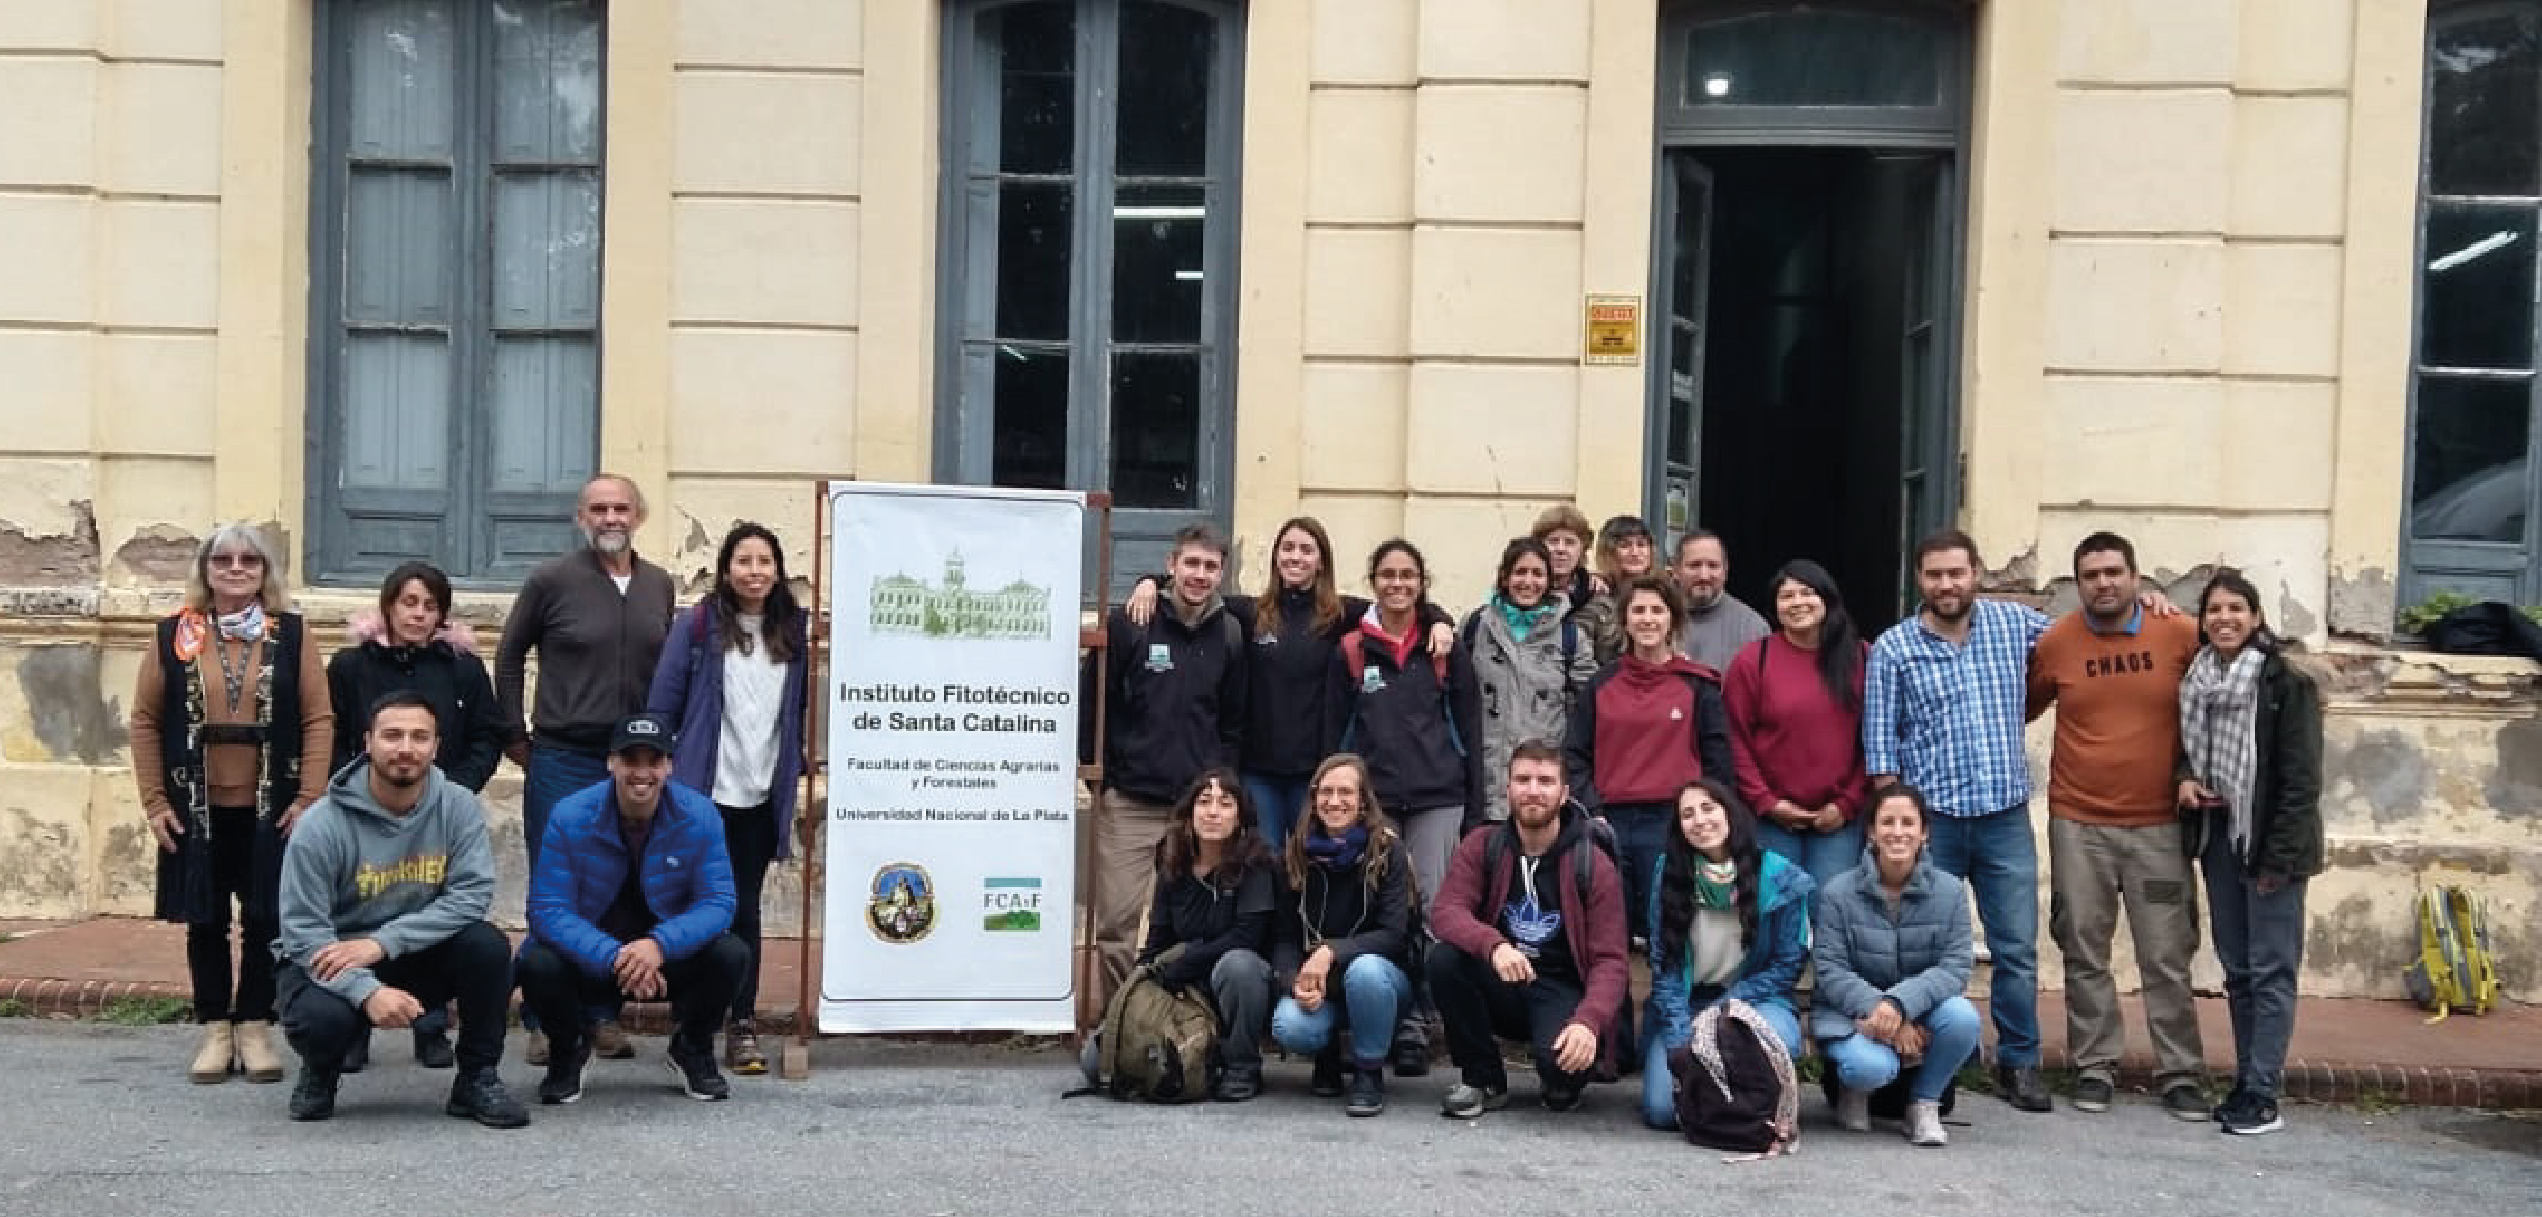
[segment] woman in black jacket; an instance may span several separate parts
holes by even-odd
[[[2276,1097],[2296,1014],[2296,984],[2306,928],[2304,900],[2308,879],[2323,869],[2324,837],[2319,802],[2322,780],[2322,706],[2316,682],[2291,665],[2265,621],[2258,589],[2238,571],[2227,569],[2215,575],[2199,597],[2202,646],[2179,689],[2184,757],[2178,794],[2192,855],[2200,861],[2208,897],[2214,948],[2223,967],[2236,1052],[2236,1084],[2215,1115],[2226,1133],[2258,1136],[2284,1127]]]
[[[490,678],[468,625],[451,620],[452,587],[443,572],[428,563],[410,562],[393,569],[380,587],[378,615],[358,614],[347,624],[354,644],[336,653],[327,664],[327,682],[336,725],[331,770],[338,770],[364,751],[371,707],[388,693],[411,690],[432,705],[439,737],[435,763],[447,779],[474,792],[482,791],[502,759],[502,731]],[[416,1061],[429,1068],[449,1068],[454,1062],[446,1009],[434,1009],[412,1024]],[[367,1037],[358,1040],[346,1067],[357,1070],[367,1063]]]
[[[1290,1053],[1313,1057],[1312,1091],[1323,1098],[1344,1094],[1343,1059],[1336,1023],[1349,1023],[1348,1116],[1378,1115],[1385,1109],[1384,1073],[1398,1016],[1413,999],[1408,968],[1415,898],[1401,839],[1372,798],[1366,763],[1351,753],[1326,757],[1311,780],[1312,813],[1288,841],[1282,871],[1289,891],[1274,934],[1274,973],[1293,978],[1271,1014],[1272,1036]]]
[[[1268,1015],[1271,971],[1263,956],[1276,903],[1276,886],[1270,857],[1255,830],[1253,813],[1234,771],[1215,766],[1199,775],[1179,803],[1159,847],[1147,936],[1138,958],[1142,967],[1152,967],[1159,982],[1177,991],[1205,983],[1220,1023],[1219,1061],[1212,1096],[1220,1102],[1244,1102],[1260,1092],[1262,1068],[1258,1040]]]

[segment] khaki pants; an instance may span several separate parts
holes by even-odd
[[[1136,953],[1141,925],[1149,906],[1156,867],[1155,850],[1171,819],[1172,807],[1108,789],[1098,797],[1095,818],[1094,863],[1098,883],[1093,912],[1099,972],[1094,1007],[1099,1014],[1109,996],[1126,977]]]
[[[2083,824],[2059,817],[2050,822],[2051,932],[2063,955],[2069,1056],[2079,1073],[2112,1081],[2124,1047],[2124,1020],[2110,968],[2110,948],[2122,904],[2131,929],[2145,1013],[2156,1060],[2158,1087],[2203,1076],[2203,1049],[2190,980],[2191,963],[2200,935],[2192,871],[2177,826],[2119,827]]]

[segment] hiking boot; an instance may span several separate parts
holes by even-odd
[[[232,1070],[236,1054],[236,1025],[226,1021],[204,1023],[197,1051],[188,1068],[189,1081],[199,1084],[216,1084],[226,1081]]]
[[[1871,1131],[1870,1103],[1871,1091],[1856,1087],[1844,1086],[1839,1089],[1835,1110],[1836,1121],[1841,1129],[1853,1132],[1867,1132]]]
[[[615,1019],[602,1019],[590,1029],[589,1039],[595,1056],[605,1059],[632,1059],[637,1053],[622,1024]]]
[[[2010,1105],[2021,1111],[2039,1113],[2052,1111],[2053,1103],[2037,1065],[1999,1065],[1995,1069],[1996,1088]]]
[[[730,1097],[730,1085],[718,1069],[712,1052],[706,1048],[688,1045],[675,1036],[667,1057],[667,1065],[679,1080],[684,1093],[692,1099],[707,1102],[723,1101]]]
[[[2265,1135],[2282,1130],[2286,1126],[2275,1099],[2253,1094],[2246,1096],[2243,1104],[2225,1115],[2221,1124],[2226,1134],[2245,1136]]]
[[[537,1088],[537,1100],[544,1105],[571,1104],[582,1096],[584,1072],[589,1058],[587,1050],[577,1044],[560,1050],[551,1047],[550,1061]]]
[[[1341,1096],[1344,1092],[1343,1069],[1338,1045],[1330,1044],[1315,1055],[1310,1081],[1310,1092],[1317,1097],[1329,1098]]]
[[[1510,1099],[1506,1083],[1483,1086],[1461,1082],[1448,1091],[1442,1102],[1441,1112],[1444,1117],[1460,1119],[1476,1119],[1486,1112],[1504,1108]]]
[[[419,1066],[429,1069],[445,1069],[455,1066],[455,1055],[449,1034],[444,1031],[415,1031],[414,1036],[414,1056]]]
[[[370,1028],[366,1025],[348,1045],[339,1069],[344,1074],[358,1074],[366,1070],[370,1059]]]
[[[289,1100],[289,1118],[300,1123],[327,1120],[334,1112],[340,1077],[339,1073],[313,1068],[304,1063]]]
[[[2167,1113],[2183,1121],[2204,1122],[2211,1118],[2212,1108],[2202,1087],[2193,1082],[2181,1081],[2165,1087],[2160,1103]]]
[[[1258,1066],[1225,1068],[1220,1073],[1211,1089],[1211,1096],[1216,1102],[1235,1103],[1247,1101],[1257,1096],[1261,1090],[1261,1072]]]
[[[2114,1099],[2114,1088],[2110,1080],[2087,1074],[2077,1080],[2070,1102],[2072,1107],[2081,1112],[2094,1113],[2106,1112]]]
[[[550,1063],[551,1053],[550,1039],[544,1031],[537,1029],[529,1029],[525,1035],[524,1063],[533,1066],[544,1066]]]
[[[1903,1124],[1903,1134],[1911,1144],[1918,1146],[1937,1147],[1947,1145],[1948,1137],[1941,1120],[1939,1101],[1914,1100],[1909,1103]]]
[[[461,1118],[471,1118],[488,1128],[509,1129],[526,1126],[530,1121],[529,1114],[523,1105],[509,1093],[496,1070],[486,1068],[461,1072],[454,1080],[445,1108],[446,1114]]]
[[[1350,1079],[1345,1107],[1346,1114],[1353,1117],[1372,1117],[1382,1113],[1386,1106],[1384,1072],[1381,1067],[1361,1067],[1353,1071]]]
[[[1425,1022],[1417,1017],[1404,1019],[1398,1027],[1391,1051],[1391,1063],[1395,1076],[1409,1078],[1426,1076],[1430,1070],[1431,1062]]]
[[[1540,1099],[1543,1107],[1550,1112],[1565,1113],[1578,1109],[1584,1099],[1584,1088],[1561,1083],[1546,1083],[1542,1088]]]
[[[759,1043],[754,1024],[749,1020],[734,1020],[726,1026],[724,1064],[736,1074],[751,1076],[764,1075],[768,1070],[768,1061]]]

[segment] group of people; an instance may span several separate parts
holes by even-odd
[[[147,825],[160,850],[156,912],[184,925],[200,1040],[187,1072],[195,1082],[281,1082],[287,1070],[271,1035],[277,1022],[301,1064],[288,1109],[300,1121],[331,1116],[343,1076],[365,1068],[373,1028],[410,1028],[419,1064],[457,1069],[446,1110],[496,1128],[529,1121],[498,1072],[515,988],[540,1103],[576,1102],[590,1058],[634,1055],[618,1016],[626,1000],[670,1002],[674,1027],[666,1060],[682,1092],[702,1101],[729,1097],[723,1070],[767,1072],[755,1029],[763,884],[770,865],[789,852],[802,775],[809,617],[791,592],[778,539],[759,524],[739,524],[722,540],[711,593],[677,611],[672,577],[632,548],[647,506],[632,480],[602,473],[581,488],[575,514],[582,545],[535,568],[513,599],[490,676],[443,572],[423,562],[396,567],[380,587],[377,617],[357,616],[348,645],[326,660],[290,601],[282,556],[263,529],[236,523],[214,528],[196,552],[183,607],[159,623],[131,710],[131,748]],[[518,950],[488,920],[498,879],[481,792],[507,758],[522,769],[527,938]]]
[[[1955,529],[1925,538],[1911,557],[1921,607],[1873,640],[1856,629],[1833,579],[1814,561],[1789,561],[1769,581],[1771,620],[1726,594],[1727,548],[1715,534],[1688,534],[1664,570],[1644,522],[1620,516],[1596,530],[1566,505],[1505,546],[1489,598],[1460,621],[1434,603],[1421,549],[1391,538],[1368,557],[1368,599],[1342,594],[1329,535],[1309,517],[1279,527],[1266,587],[1251,597],[1224,590],[1228,542],[1206,524],[1176,535],[1168,568],[1110,613],[1087,679],[1107,683],[1093,919],[1105,992],[1139,968],[1168,986],[1207,994],[1222,1023],[1213,1097],[1243,1102],[1263,1088],[1262,1035],[1313,1061],[1310,1088],[1363,1117],[1385,1109],[1385,1077],[1426,1073],[1435,1022],[1458,1074],[1441,1110],[1470,1119],[1509,1101],[1498,1039],[1529,1043],[1547,1108],[1576,1108],[1587,1085],[1640,1069],[1644,1119],[1662,1129],[1677,1122],[1671,1061],[1704,1011],[1735,998],[1796,1058],[1814,1042],[1834,1076],[1837,1123],[1864,1130],[1885,1087],[1915,1144],[1944,1144],[1940,1109],[1960,1069],[1979,1054],[1983,1021],[1967,995],[1982,925],[1995,1090],[2020,1111],[2051,1111],[2037,1024],[2039,882],[2024,727],[2055,708],[2048,802],[2050,925],[2063,954],[2076,1109],[2109,1109],[2124,1031],[2108,957],[2120,908],[2132,927],[2165,1112],[2244,1135],[2274,1132],[2303,941],[2305,882],[2322,868],[2320,692],[2266,622],[2259,590],[2235,570],[2217,571],[2189,614],[2143,584],[2128,541],[2096,532],[2072,554],[2079,609],[2056,619],[2016,601],[1980,597],[1977,545]],[[2222,1102],[2210,1101],[2190,982],[2201,874],[2231,1014],[2237,1067]],[[1638,1013],[1629,958],[1639,951],[1651,977]]]

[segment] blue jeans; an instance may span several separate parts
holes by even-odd
[[[1673,803],[1646,803],[1638,804],[1610,804],[1599,813],[1616,834],[1617,860],[1624,882],[1628,935],[1646,940],[1653,936],[1648,922],[1651,911],[1651,891],[1669,834],[1677,830],[1675,809]]]
[[[1412,982],[1402,968],[1384,956],[1362,955],[1352,960],[1343,973],[1337,1002],[1328,990],[1327,999],[1316,1011],[1306,1012],[1292,996],[1281,996],[1270,1019],[1273,1037],[1289,1053],[1311,1057],[1321,1052],[1331,1040],[1338,1022],[1348,1019],[1350,1063],[1367,1069],[1382,1066],[1389,1054],[1399,1011],[1411,1001]]]
[[[1253,806],[1257,816],[1257,827],[1268,849],[1276,857],[1285,846],[1288,833],[1303,822],[1310,795],[1310,779],[1303,777],[1282,777],[1253,773],[1241,773],[1240,780],[1246,798]]]
[[[605,755],[582,752],[549,745],[533,744],[522,790],[523,833],[529,873],[534,878],[538,867],[541,845],[554,806],[568,796],[609,779]],[[520,1011],[523,1029],[537,1031],[541,1025],[534,1011],[525,1002]],[[593,1021],[616,1018],[616,1004],[588,1008],[587,1013]]]
[[[1653,1129],[1672,1131],[1678,1128],[1673,1075],[1668,1058],[1675,1046],[1657,1033],[1654,1026],[1646,1051],[1642,1080],[1641,1111],[1645,1123]],[[1782,1040],[1792,1058],[1797,1061],[1805,1051],[1796,1011],[1784,1000],[1770,999],[1750,1004]],[[1646,1020],[1655,1026],[1655,1017]]]
[[[2218,826],[2212,829],[2201,861],[2217,957],[2224,971],[2228,1008],[2235,1044],[2236,1086],[2272,1100],[2276,1099],[2296,1017],[2297,982],[2304,944],[2306,880],[2290,881],[2271,893],[2262,893],[2232,844],[2229,832]]]
[[[1917,1022],[1930,1034],[1924,1055],[1911,1084],[1911,1098],[1920,1101],[1939,1101],[1961,1067],[1975,1054],[1982,1031],[1974,1006],[1964,996],[1952,996]],[[1893,1049],[1866,1036],[1857,1034],[1821,1042],[1820,1047],[1843,1087],[1871,1092],[1889,1084],[1900,1073],[1901,1061]]]
[[[1796,865],[1809,875],[1818,890],[1824,890],[1829,880],[1863,863],[1867,825],[1859,816],[1832,832],[1796,831],[1760,818],[1756,821],[1756,833],[1760,846]]]
[[[1997,1035],[1995,1062],[1998,1066],[2036,1066],[2041,1054],[2037,1015],[2038,868],[2029,810],[2026,803],[1999,812],[1977,816],[1934,815],[1927,856],[1935,867],[1964,879],[1971,888],[1991,958],[1989,1005]]]

